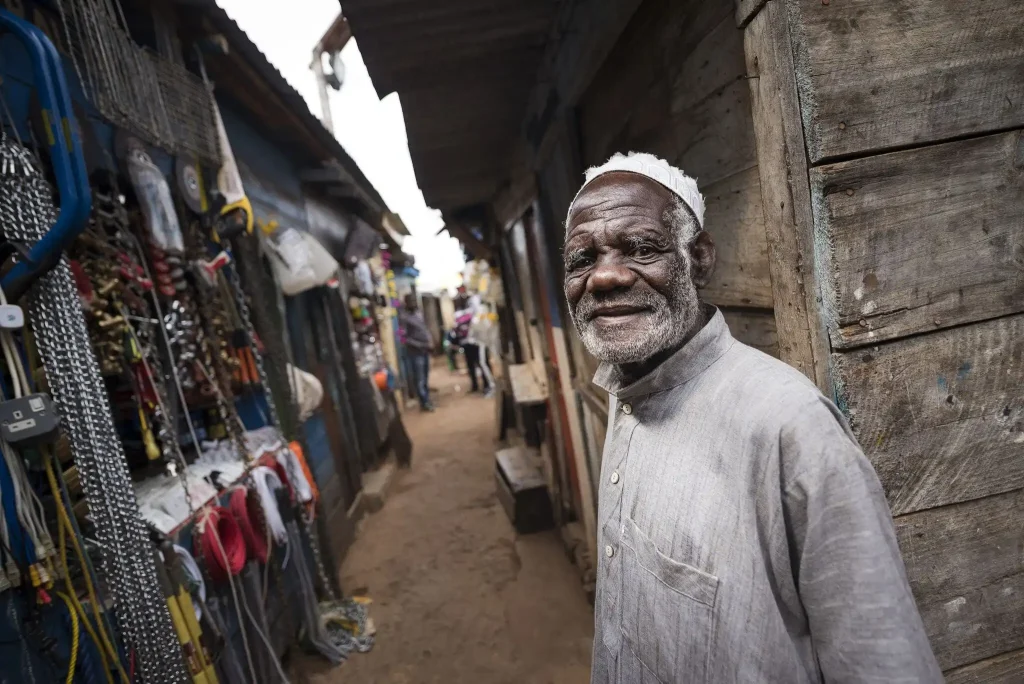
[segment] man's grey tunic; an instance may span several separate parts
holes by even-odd
[[[733,339],[720,311],[708,323],[687,345],[645,377],[627,387],[619,386],[613,367],[602,365],[594,381],[612,394],[599,493],[599,558],[593,674],[594,684],[877,682],[942,682],[910,590],[887,504],[877,478],[838,410],[798,371]]]

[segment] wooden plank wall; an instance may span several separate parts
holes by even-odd
[[[774,300],[769,265],[749,91],[745,76],[743,33],[734,24],[732,0],[644,0],[577,105],[583,166],[599,165],[614,152],[645,151],[661,156],[696,178],[707,202],[706,227],[718,245],[718,263],[713,280],[703,294],[708,300],[722,307],[736,337],[775,356],[779,356],[772,310]]]
[[[736,23],[746,26],[747,61],[754,97],[776,97],[784,106],[754,111],[758,149],[779,146],[787,131],[800,131],[786,161],[761,174],[764,196],[795,198],[794,219],[781,229],[815,266],[806,270],[811,296],[820,299],[820,316],[830,350],[829,370],[836,396],[878,472],[893,511],[911,583],[937,656],[950,682],[1024,682],[1024,410],[1024,14],[1015,0],[904,2],[900,0],[736,0]],[[779,323],[780,344],[785,347],[795,332]]]

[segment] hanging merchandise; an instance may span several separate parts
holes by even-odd
[[[0,225],[9,244],[26,244],[20,261],[1,281],[8,295],[18,297],[27,291],[28,316],[38,353],[45,366],[45,385],[59,410],[101,549],[103,573],[117,609],[121,636],[142,678],[148,682],[180,682],[188,679],[174,641],[170,618],[157,590],[155,569],[101,379],[67,258],[61,251],[83,228],[89,212],[88,186],[75,121],[59,57],[51,42],[37,29],[2,10],[0,21],[23,42],[33,63],[36,87],[50,144],[50,159],[60,194],[59,218],[51,199],[51,190],[27,148],[6,138],[0,142]],[[11,372],[21,376],[24,362],[20,353],[7,359]],[[108,647],[106,657],[121,665],[116,650]],[[30,397],[29,410],[45,409],[45,403],[33,405]],[[49,474],[53,466],[42,456]]]
[[[330,254],[315,238],[292,227],[281,226],[276,220],[261,224],[261,234],[277,280],[285,295],[293,296],[317,286],[326,284],[338,271],[339,265]]]
[[[304,371],[288,363],[288,368],[292,390],[299,412],[299,419],[301,423],[309,419],[320,406],[323,400],[324,392],[321,382],[315,375]]]
[[[109,405],[95,357],[93,356],[81,306],[67,259],[63,257],[53,270],[42,278],[30,299],[29,316],[50,389],[60,409],[99,541],[102,545],[104,573],[118,605],[123,636],[136,655],[140,670],[147,681],[186,681],[182,663],[173,644],[172,627],[164,602],[160,600],[153,561],[125,464],[125,458],[111,418]],[[5,172],[0,179],[0,221],[7,239],[37,241],[47,233],[56,215],[50,200],[50,191],[27,150],[9,140],[0,143]]]
[[[162,172],[153,162],[140,142],[133,137],[124,135],[119,141],[122,151],[118,156],[126,161],[131,181],[146,221],[147,237],[152,246],[167,253],[178,254],[184,252],[184,242],[169,186]]]
[[[204,88],[210,99],[217,137],[217,144],[221,154],[221,162],[216,177],[216,194],[212,209],[218,216],[213,237],[218,243],[222,239],[228,240],[243,235],[252,235],[254,227],[254,216],[252,206],[243,186],[230,141],[223,122],[219,106],[213,96],[213,87],[207,75],[201,52],[197,47],[195,51]]]

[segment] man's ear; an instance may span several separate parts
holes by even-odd
[[[689,248],[693,266],[693,282],[697,288],[703,288],[709,283],[714,272],[716,261],[716,247],[709,233],[701,230]]]

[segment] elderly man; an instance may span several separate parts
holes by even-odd
[[[650,154],[616,155],[602,167],[591,170],[569,209],[565,241],[565,291],[574,323],[587,349],[602,362],[594,381],[612,395],[599,494],[599,559],[593,675],[594,683],[942,682],[911,593],[880,482],[836,407],[796,370],[733,339],[719,310],[699,300],[698,291],[712,276],[716,255],[713,239],[703,228],[704,204],[694,180]]]

